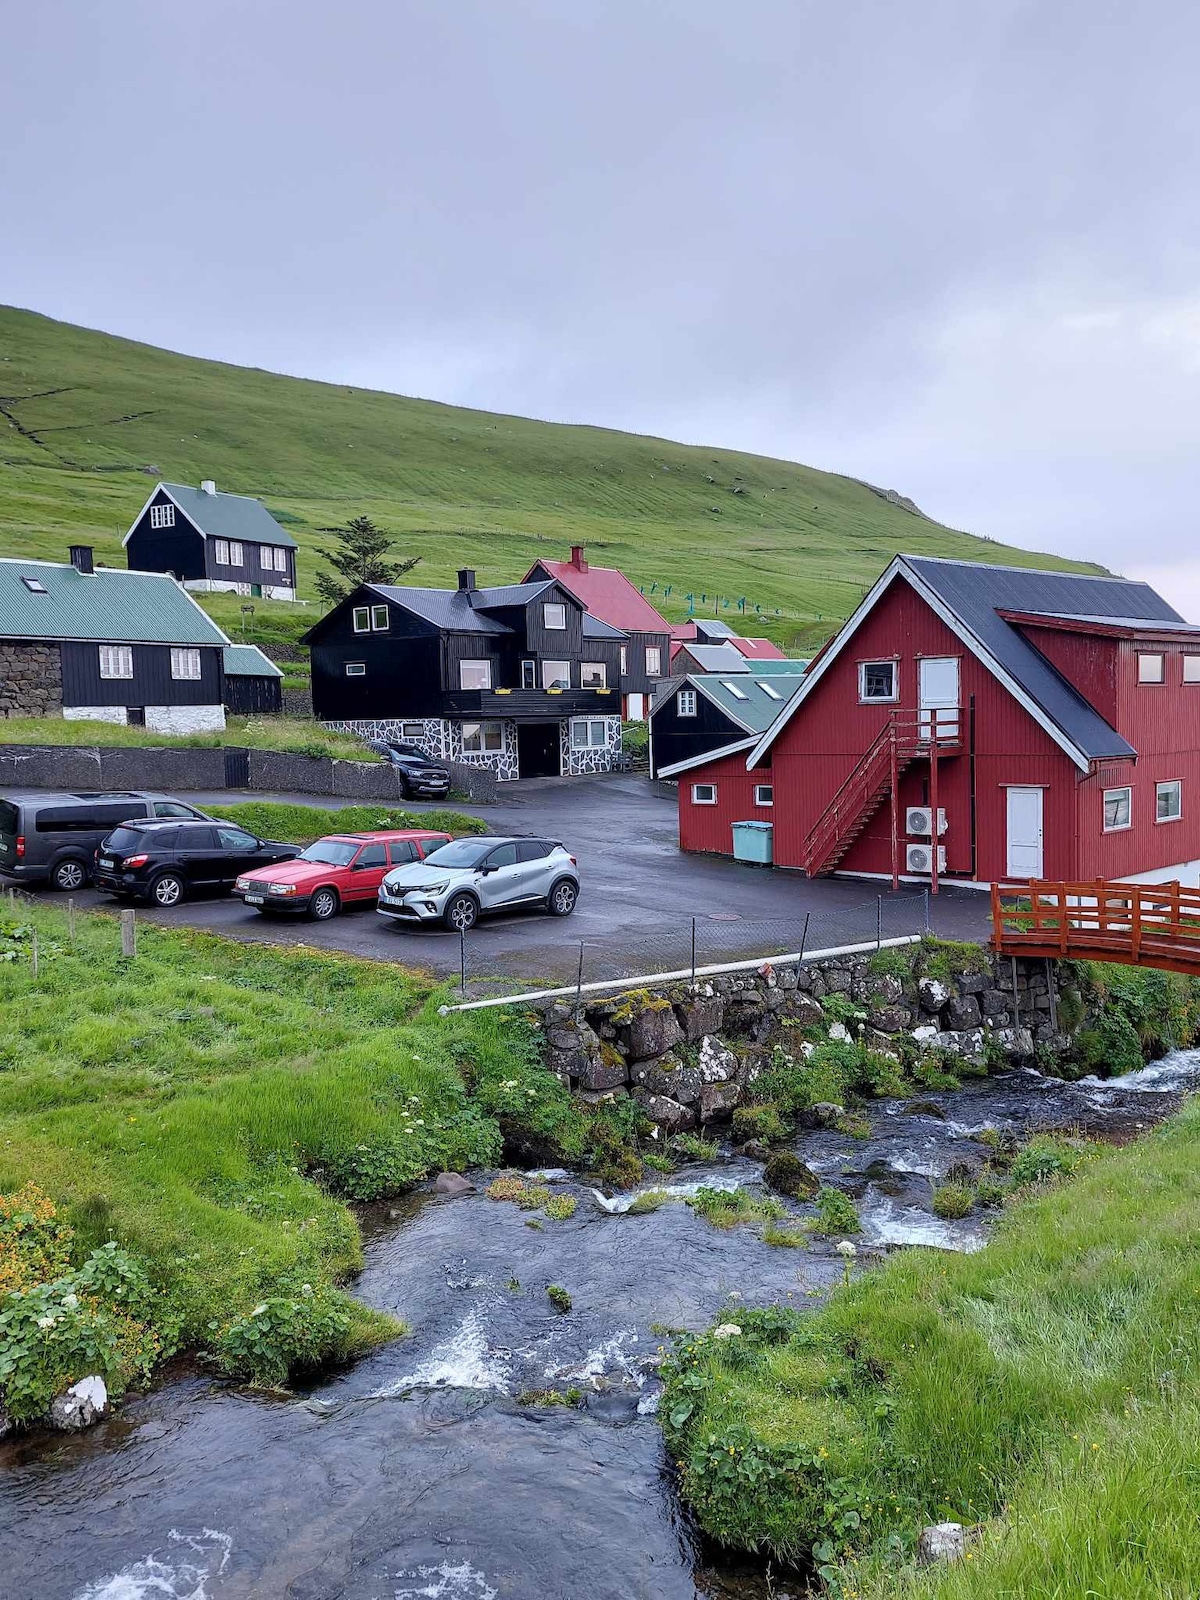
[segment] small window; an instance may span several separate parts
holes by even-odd
[[[416,721],[414,722],[402,722],[401,727],[401,735],[404,740],[420,741],[425,735],[425,727],[423,722]]]
[[[214,560],[218,565],[229,565],[229,544],[227,540],[216,539],[213,544]]]
[[[1156,784],[1156,821],[1161,823],[1179,820],[1182,814],[1181,797],[1181,780],[1171,780]]]
[[[859,664],[859,698],[861,703],[890,702],[897,700],[896,665],[894,661],[864,662]]]
[[[744,690],[739,685],[732,681],[728,680],[721,680],[722,687],[727,690],[734,699],[741,701],[746,701],[748,697]]]
[[[150,524],[152,529],[160,529],[175,526],[175,507],[171,504],[159,504],[150,507]]]
[[[717,801],[717,786],[712,783],[697,783],[692,785],[692,800],[694,805],[715,805]]]
[[[201,677],[201,653],[198,648],[184,647],[172,647],[170,657],[172,679],[198,681]]]
[[[523,660],[521,664],[522,680],[521,685],[523,689],[537,689],[537,663],[532,660]]]
[[[1131,787],[1127,786],[1103,791],[1104,831],[1117,831],[1129,828],[1131,824]]]
[[[583,662],[580,667],[580,683],[582,688],[603,689],[607,687],[606,668],[605,663],[593,663]]]
[[[413,863],[418,859],[415,844],[410,840],[403,841],[393,841],[389,843],[388,849],[391,865],[396,866]]]
[[[265,546],[262,551],[262,561],[264,568],[285,574],[288,570],[287,552],[285,548]]]
[[[758,688],[771,700],[780,701],[782,698],[774,686],[767,682],[759,681],[757,683]]]
[[[375,605],[371,609],[371,626],[374,631],[387,631],[390,625],[390,618],[388,605]]]
[[[542,665],[542,685],[544,690],[564,690],[571,688],[570,677],[570,666],[568,662],[562,661],[544,661]]]
[[[241,542],[230,541],[228,547],[228,564],[232,566],[239,567],[243,566],[243,548]]]
[[[479,723],[463,722],[462,727],[463,747],[464,753],[484,753],[501,752],[503,748],[503,725],[497,721]]]
[[[578,750],[605,748],[608,742],[606,723],[600,719],[574,719],[571,723],[571,749]]]
[[[680,717],[694,717],[697,713],[697,692],[693,689],[681,689],[677,696],[677,712]]]
[[[564,604],[548,603],[543,606],[543,615],[544,625],[547,630],[566,630],[566,608]]]
[[[1164,682],[1164,655],[1160,653],[1138,653],[1138,683],[1143,684],[1160,684]]]
[[[254,836],[242,830],[228,827],[218,827],[217,834],[220,847],[228,850],[242,852],[250,852],[257,848],[258,841]]]
[[[357,661],[345,663],[345,676],[366,676],[366,666],[364,662]]]
[[[647,677],[658,677],[661,673],[661,650],[657,647],[647,647],[645,651],[645,668]]]
[[[1182,681],[1186,684],[1200,684],[1200,654],[1184,654],[1183,659]]]
[[[760,784],[755,786],[754,802],[756,806],[765,807],[773,806],[773,785]]]
[[[467,690],[486,690],[491,688],[491,660],[483,660],[468,660],[460,661],[460,688]]]
[[[628,670],[627,645],[620,645],[620,672],[623,676],[627,674]]]
[[[370,607],[356,607],[353,611],[353,630],[357,633],[370,632]]]
[[[132,647],[128,645],[100,645],[99,650],[99,675],[102,680],[131,680],[134,674],[133,665]]]
[[[39,579],[29,576],[23,576],[22,581],[29,592],[36,594],[45,594],[48,592],[45,586]]]

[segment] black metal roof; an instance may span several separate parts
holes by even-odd
[[[489,591],[467,591],[456,589],[430,589],[379,584],[366,586],[383,597],[445,630],[491,634],[505,634],[511,632],[509,628],[472,604],[471,595]]]
[[[899,559],[934,594],[1078,751],[1091,760],[1125,759],[1137,753],[1030,642],[1017,627],[999,615],[1000,611],[1031,612],[1091,620],[1136,618],[1175,625],[1184,621],[1148,584],[1129,580],[905,555]]]

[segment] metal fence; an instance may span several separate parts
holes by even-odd
[[[471,1000],[534,988],[634,983],[665,975],[693,981],[708,970],[740,962],[759,964],[783,959],[812,960],[822,953],[849,948],[877,948],[894,941],[919,937],[930,930],[928,893],[880,896],[853,905],[783,918],[753,919],[714,914],[665,921],[652,929],[633,928],[599,938],[571,938],[569,924],[554,923],[555,941],[528,951],[498,950],[478,928],[461,936],[459,986],[462,996]]]

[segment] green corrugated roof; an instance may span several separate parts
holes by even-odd
[[[0,637],[198,645],[225,645],[226,635],[169,575],[99,567],[91,574],[82,574],[70,565],[18,559],[0,559]],[[26,577],[44,587],[47,593],[34,593],[22,579]]]
[[[297,548],[296,541],[275,520],[260,501],[251,497],[219,491],[211,494],[190,486],[164,482],[159,486],[166,490],[191,521],[205,534],[214,537]]]
[[[759,677],[766,676],[799,676],[805,672],[810,663],[809,659],[789,659],[770,658],[750,661],[749,665],[753,674]]]
[[[800,687],[799,679],[788,678],[771,685],[779,699],[768,693],[757,679],[766,676],[758,673],[756,669],[748,674],[690,674],[687,681],[750,731],[760,733],[765,731]]]
[[[225,675],[272,677],[284,677],[282,670],[273,662],[256,646],[243,644],[232,644],[225,647],[223,654]]]

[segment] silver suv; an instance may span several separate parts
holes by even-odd
[[[383,878],[376,908],[381,915],[413,923],[441,922],[458,932],[471,929],[480,915],[532,904],[542,904],[553,916],[567,916],[574,910],[580,887],[576,860],[560,844],[543,838],[461,838],[432,851],[423,861],[392,870]]]

